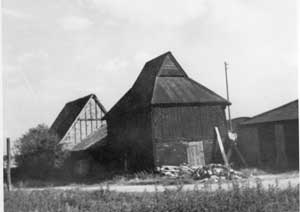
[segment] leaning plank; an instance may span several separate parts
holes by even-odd
[[[215,131],[217,136],[217,140],[220,148],[223,159],[226,166],[229,167],[229,165],[224,149],[222,141],[220,135],[218,128],[219,127],[215,127]]]

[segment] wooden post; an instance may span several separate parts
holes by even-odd
[[[7,173],[7,185],[9,192],[11,189],[11,169],[10,171],[11,167],[10,168],[11,160],[10,145],[10,138],[7,138],[7,169],[6,167],[7,171],[6,169]]]
[[[91,132],[93,132],[93,122],[92,109],[92,102],[89,103],[90,114],[91,128]]]
[[[77,143],[76,140],[77,139],[76,132],[76,127],[77,123],[75,123],[74,126],[74,137],[75,145]],[[76,121],[76,120],[75,119],[75,121]]]
[[[83,120],[79,119],[79,123],[80,127],[79,125],[80,129],[80,140],[82,140],[82,136],[83,138],[82,133],[82,121]]]
[[[228,68],[228,63],[226,62],[224,62],[225,70],[226,87],[227,99],[228,102],[230,102],[229,93],[228,76],[227,72]],[[229,149],[227,153],[227,158],[229,162],[232,153],[232,149],[234,144],[233,145],[233,141],[229,140],[230,144],[229,145]],[[230,105],[226,106],[228,107],[228,115],[230,131],[231,132],[233,131],[232,122],[231,118]]]
[[[95,105],[95,109],[96,123],[96,130],[98,127],[98,107],[96,103]]]
[[[215,131],[216,133],[217,139],[221,152],[224,162],[227,167],[229,167],[229,165],[224,149],[222,141],[220,135],[218,128],[219,127],[215,127]]]
[[[103,121],[101,120],[103,116],[103,113],[101,109],[100,110],[100,124],[101,128],[103,125]]]
[[[224,62],[225,68],[226,85],[227,96],[227,100],[228,102],[230,101],[229,96],[229,92],[228,79],[227,75],[228,63]],[[232,125],[231,116],[230,109],[230,105],[228,105],[228,115],[229,121],[230,131],[231,131],[233,130]]]
[[[87,125],[87,112],[85,108],[85,126],[86,138],[88,134]]]

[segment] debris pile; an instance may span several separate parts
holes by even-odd
[[[195,170],[191,167],[187,165],[183,164],[184,165],[176,166],[162,166],[157,168],[158,173],[159,173],[163,176],[171,177],[173,178],[187,176],[192,176],[192,175]]]
[[[221,164],[209,164],[202,167],[191,167],[187,165],[173,166],[163,166],[158,168],[158,172],[163,176],[171,177],[175,178],[180,177],[189,177],[194,179],[195,180],[200,180],[205,181],[209,179],[220,180],[230,180],[246,178],[244,174],[226,166]]]
[[[243,173],[236,171],[233,169],[225,166],[221,164],[210,164],[196,169],[192,174],[192,178],[196,180],[211,179],[223,179],[230,180],[246,178],[246,177]]]

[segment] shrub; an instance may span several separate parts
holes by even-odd
[[[67,153],[62,150],[62,146],[58,144],[58,137],[54,133],[50,132],[48,126],[41,124],[36,127],[29,129],[22,137],[18,139],[16,143],[16,147],[17,153],[15,157],[17,165],[21,172],[25,174],[29,177],[42,179],[49,176],[54,169],[60,168],[63,164],[65,157],[67,157]]]

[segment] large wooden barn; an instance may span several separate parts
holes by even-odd
[[[279,169],[292,168],[299,168],[299,141],[298,118],[298,100],[294,101],[271,110],[255,116],[239,124],[237,128],[238,134],[238,144],[239,148],[249,165],[262,167]]]
[[[166,53],[146,63],[137,79],[133,85],[127,92],[112,108],[104,117],[107,122],[109,143],[125,166],[132,170],[151,169],[155,166],[166,165],[178,165],[184,163],[188,163],[192,165],[203,165],[212,162],[214,153],[217,149],[215,142],[215,137],[214,126],[218,127],[222,138],[226,139],[227,131],[225,113],[225,107],[230,104],[228,101],[189,77],[170,52]]]

